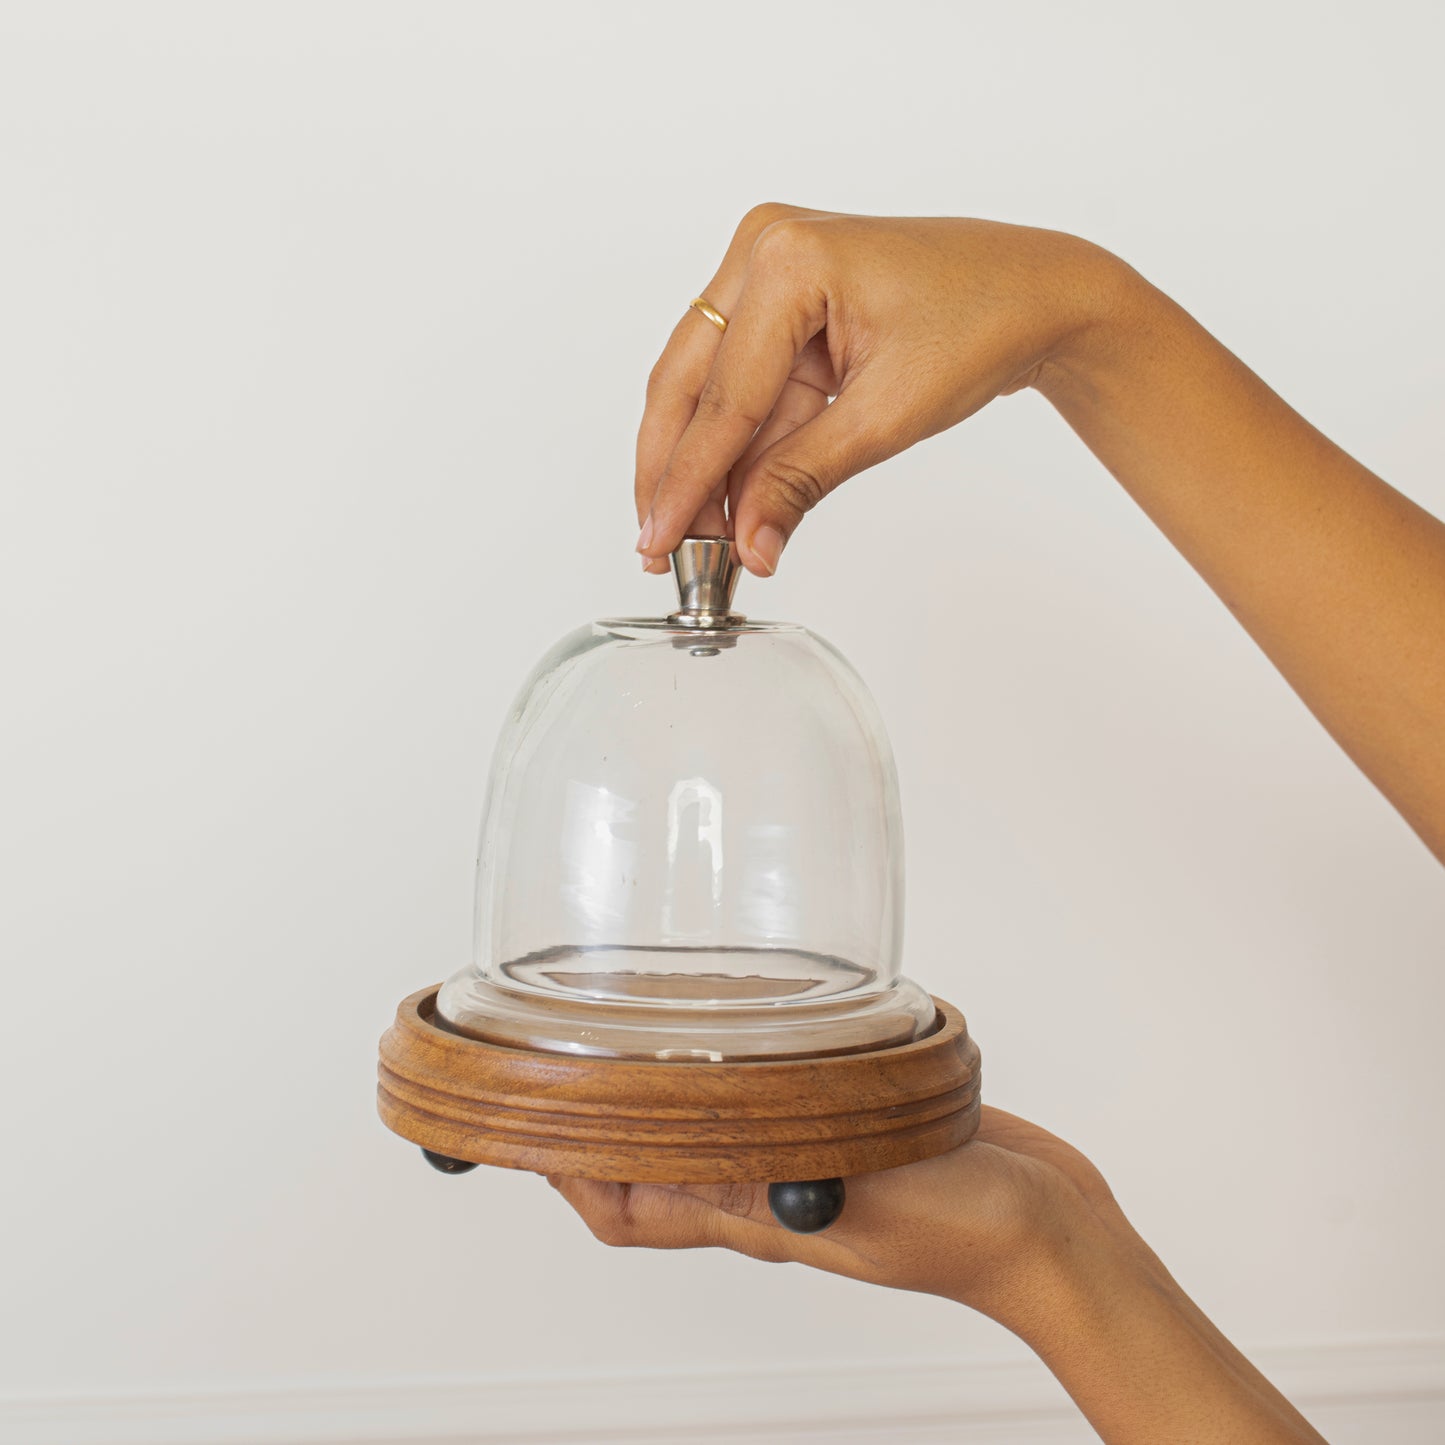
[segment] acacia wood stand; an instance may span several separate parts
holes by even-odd
[[[938,1026],[921,1040],[876,1051],[805,1059],[726,1062],[636,1060],[527,1051],[459,1035],[436,1021],[436,986],[405,998],[380,1045],[378,1108],[383,1122],[394,1132],[461,1168],[475,1163],[619,1182],[687,1183],[817,1181],[893,1167],[942,1153],[970,1139],[979,1123],[979,1054],[959,1009],[935,998]]]

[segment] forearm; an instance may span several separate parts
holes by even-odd
[[[1006,1322],[1032,1346],[1108,1445],[1288,1445],[1321,1444],[1322,1437],[1201,1312],[1120,1216],[1110,1228],[1092,1223],[1071,1236],[1068,1259],[1051,1262],[1049,1282],[1031,1295],[1034,1303],[1024,1318]]]
[[[1389,487],[1313,428],[1181,309],[1124,267],[1115,272],[1107,315],[1043,368],[1036,385],[1244,625],[1310,709],[1437,854],[1445,860],[1445,525]]]

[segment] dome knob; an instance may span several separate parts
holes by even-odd
[[[729,627],[745,619],[732,611],[732,600],[741,568],[731,539],[719,537],[686,537],[670,556],[679,599],[679,607],[667,620],[678,625],[702,629]]]

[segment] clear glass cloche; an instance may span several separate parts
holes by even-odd
[[[640,1059],[728,1061],[851,1053],[909,1042],[934,1026],[933,1001],[899,972],[903,917],[903,839],[892,751],[875,705],[857,674],[833,646],[800,625],[748,620],[731,610],[738,565],[725,538],[689,538],[673,557],[681,607],[666,619],[611,619],[578,628],[546,654],[521,691],[497,745],[479,845],[474,960],[445,984],[436,1002],[439,1021],[462,1034],[533,1050]]]

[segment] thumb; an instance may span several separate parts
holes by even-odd
[[[879,388],[850,387],[820,413],[757,455],[735,489],[734,534],[741,562],[755,575],[768,576],[775,572],[783,549],[806,513],[844,481],[904,449],[890,441],[876,419],[886,411],[884,398],[873,395]]]

